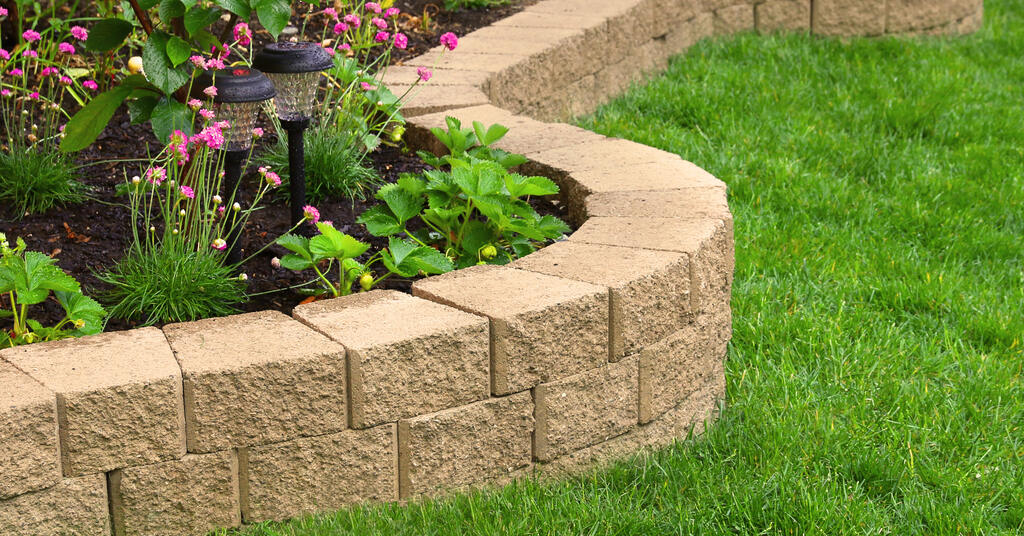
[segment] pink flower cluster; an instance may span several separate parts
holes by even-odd
[[[189,141],[188,136],[180,130],[176,130],[170,135],[168,148],[174,156],[175,159],[179,165],[183,165],[189,161],[188,145]]]
[[[146,180],[155,186],[159,186],[167,178],[167,170],[163,167],[157,167],[155,168],[148,168],[144,174]]]
[[[75,47],[69,43],[65,42],[61,42],[58,46],[58,50],[63,53],[71,55],[75,53]]]
[[[192,136],[189,141],[192,143],[205,145],[212,149],[219,149],[223,146],[225,139],[222,129],[227,126],[226,122],[218,122],[213,125],[205,127],[200,133]]]
[[[281,179],[277,173],[271,170],[266,166],[259,166],[258,171],[267,183],[275,187],[279,187],[282,183]]]
[[[30,29],[23,32],[22,37],[25,41],[30,42],[35,42],[40,40],[41,36],[39,32]]]
[[[247,47],[251,42],[252,34],[248,25],[244,22],[239,22],[233,29],[233,36],[240,46]]]
[[[305,218],[309,220],[314,224],[319,222],[321,216],[319,211],[314,207],[310,205],[303,206],[303,213]]]
[[[70,30],[72,36],[81,41],[84,41],[88,39],[88,31],[84,28],[80,26],[72,26]]]
[[[458,38],[453,32],[447,32],[442,34],[440,38],[440,42],[446,49],[451,51],[455,50],[458,44]]]

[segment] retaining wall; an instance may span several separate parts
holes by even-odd
[[[725,395],[724,358],[731,331],[730,300],[734,246],[724,183],[674,154],[543,120],[584,112],[704,36],[743,30],[805,29],[828,35],[867,35],[913,31],[967,32],[981,23],[981,0],[689,0],[549,0],[462,38],[458,52],[444,58],[432,81],[408,106],[410,144],[436,149],[426,129],[441,125],[445,114],[512,127],[500,146],[531,158],[522,171],[554,178],[578,230],[570,238],[503,267],[476,267],[416,282],[412,295],[379,291],[299,306],[292,316],[266,312],[116,333],[0,351],[0,535],[200,535],[211,529],[335,509],[364,501],[391,501],[508,481],[539,471],[551,475],[579,470],[702,431]],[[434,66],[436,51],[389,71],[395,87],[413,78],[416,65]]]

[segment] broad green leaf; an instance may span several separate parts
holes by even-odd
[[[445,119],[446,125],[449,131],[461,130],[461,122],[458,118],[451,116],[446,116]]]
[[[539,230],[534,222],[530,222],[526,220],[516,219],[506,223],[505,227],[507,231],[515,232],[533,240],[541,241],[546,238],[543,232]]]
[[[171,36],[166,45],[166,54],[173,67],[177,67],[186,61],[191,56],[192,48],[189,43],[177,36]]]
[[[443,129],[436,127],[429,129],[433,135],[446,147],[451,149],[451,137]]]
[[[493,229],[484,222],[474,220],[469,222],[466,227],[466,231],[461,245],[462,249],[461,256],[470,255],[475,263],[477,259],[476,255],[481,247],[494,242],[497,237],[494,233]]]
[[[251,16],[252,9],[248,0],[215,0],[216,4],[229,11],[237,15],[242,20],[248,21]]]
[[[127,105],[130,115],[132,124],[141,124],[150,120],[154,109],[160,101],[160,98],[153,96],[146,96],[129,101]]]
[[[179,0],[161,0],[158,10],[159,17],[165,24],[170,25],[171,20],[175,18],[181,17],[186,13],[185,5]]]
[[[472,196],[471,198],[476,209],[489,220],[497,225],[503,225],[507,222],[512,211],[511,202],[507,196],[499,194],[490,194],[481,196]]]
[[[39,252],[31,251],[25,253],[22,269],[14,273],[15,291],[18,304],[30,305],[40,303],[46,299],[50,291],[63,291],[78,292],[80,288],[78,282],[53,264],[54,260]]]
[[[204,29],[201,29],[192,36],[194,40],[198,43],[200,50],[208,51],[215,47],[219,48],[222,45],[218,38],[209,31]]]
[[[90,51],[95,52],[106,52],[118,48],[131,33],[133,28],[132,24],[125,20],[118,18],[109,18],[98,21],[90,30],[88,38],[85,42],[85,48]]]
[[[389,249],[395,262],[401,265],[406,258],[406,257],[414,251],[418,246],[416,243],[406,240],[399,239],[395,237],[391,237],[389,240]]]
[[[80,321],[85,323],[80,327],[76,327],[75,334],[84,335],[99,333],[103,329],[102,320],[107,315],[102,306],[94,300],[77,292],[56,291],[54,296],[63,307],[68,318],[75,324]]]
[[[219,18],[221,13],[219,9],[212,7],[207,8],[194,8],[188,11],[184,16],[184,25],[186,30],[190,36],[195,37],[197,33],[209,26]]]
[[[152,111],[151,120],[154,133],[158,140],[167,141],[174,130],[182,130],[187,134],[191,134],[192,128],[192,113],[185,105],[175,100],[164,97],[159,102]]]
[[[545,215],[537,222],[536,226],[539,231],[543,233],[546,238],[555,239],[571,232],[571,228],[563,221],[558,218],[551,215]]]
[[[139,4],[142,9],[146,10],[150,9],[158,4],[159,4],[160,0],[139,0]]]
[[[498,149],[492,149],[492,159],[500,164],[506,169],[510,169],[523,164],[529,160],[526,157],[520,154],[509,153]]]
[[[423,208],[423,198],[410,193],[397,184],[392,183],[384,186],[379,189],[376,195],[377,199],[384,201],[387,205],[400,224],[403,224],[420,213]]]
[[[426,191],[426,184],[424,180],[412,174],[404,173],[399,178],[396,183],[405,191],[415,196],[420,196]]]
[[[326,224],[317,224],[321,234],[309,240],[309,248],[315,259],[338,258],[354,258],[364,253],[370,246]]]
[[[517,174],[507,174],[504,179],[505,186],[507,190],[512,197],[538,196],[558,194],[560,188],[552,181],[546,177],[536,176],[527,177]]]
[[[523,257],[535,251],[536,250],[531,241],[524,237],[517,235],[510,238],[508,241],[516,256],[519,258]]]
[[[313,266],[313,263],[309,260],[294,254],[290,254],[280,258],[280,263],[283,268],[294,271],[301,271],[309,269]]]
[[[454,265],[450,259],[434,248],[420,246],[407,257],[407,262],[411,262],[418,270],[428,274],[439,274],[448,272],[454,269]]]
[[[256,10],[259,21],[272,36],[276,40],[282,30],[289,22],[291,14],[291,6],[289,0],[253,0],[251,6]]]
[[[94,98],[71,118],[64,131],[65,135],[60,144],[60,149],[64,152],[75,152],[86,148],[96,139],[106,126],[117,109],[133,90],[133,88],[123,84],[98,95]]]
[[[509,130],[507,127],[499,124],[493,124],[488,129],[484,137],[481,138],[481,143],[488,146],[498,141],[506,135]]]
[[[381,252],[381,259],[386,268],[390,271],[404,277],[412,277],[418,274],[420,269],[416,263],[409,261],[409,257],[419,246],[413,242],[392,237],[389,240],[389,246],[387,250]]]
[[[372,235],[380,237],[390,236],[402,231],[403,227],[388,210],[385,206],[377,205],[366,211],[357,218],[357,222],[363,224]]]
[[[503,168],[497,171],[486,162],[476,162],[470,167],[453,167],[451,174],[453,180],[466,195],[473,196],[482,196],[499,192],[502,186],[501,175],[505,174]]]
[[[168,57],[166,52],[167,44],[171,36],[161,31],[155,31],[144,45],[142,57],[146,75],[152,83],[166,94],[171,94],[188,81],[190,74],[181,69],[175,68]]]
[[[307,261],[312,259],[312,255],[309,249],[309,239],[304,237],[292,234],[285,234],[277,239],[275,243],[282,246],[296,254]]]

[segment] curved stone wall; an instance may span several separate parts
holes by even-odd
[[[412,296],[383,290],[301,306],[291,316],[267,312],[0,350],[0,535],[201,535],[214,528],[330,510],[365,501],[391,501],[508,481],[528,474],[576,471],[701,431],[725,397],[724,358],[731,331],[730,300],[733,266],[732,220],[723,183],[677,155],[544,120],[586,112],[702,37],[744,30],[808,30],[825,35],[971,31],[981,23],[982,0],[547,0],[461,39],[458,53],[440,58],[437,50],[388,72],[393,87],[409,84],[418,65],[436,67],[434,79],[408,105],[410,145],[437,149],[427,131],[449,115],[512,127],[499,146],[531,158],[522,171],[555,178],[577,230],[567,239],[504,267],[477,267],[419,281]]]

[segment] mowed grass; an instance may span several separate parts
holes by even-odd
[[[1024,179],[1024,0],[989,0],[985,30],[975,36],[951,39],[875,39],[844,42],[801,36],[746,36],[702,42],[674,61],[666,75],[634,89],[579,123],[598,132],[627,138],[675,152],[709,170],[728,184],[736,228],[737,268],[733,299],[734,333],[727,366],[728,406],[720,421],[703,437],[584,477],[552,483],[524,482],[504,489],[415,504],[366,507],[245,530],[251,536],[534,534],[1021,534],[1024,530]]]

